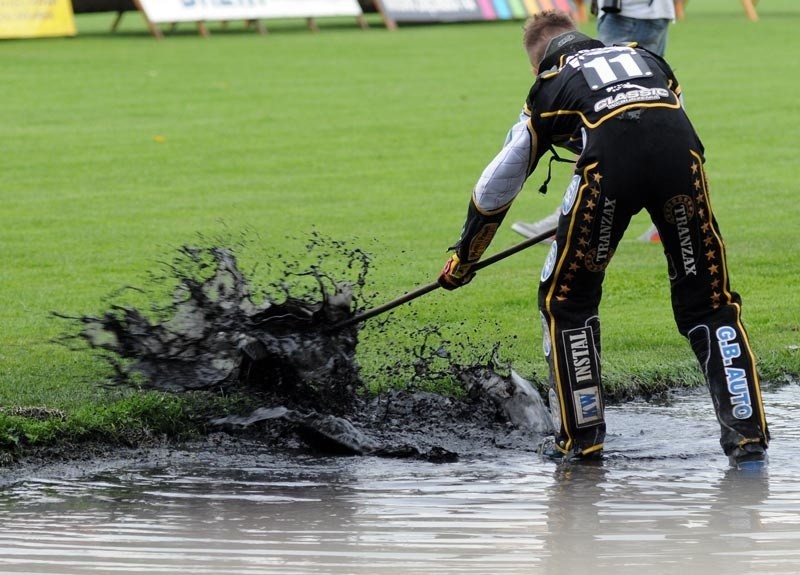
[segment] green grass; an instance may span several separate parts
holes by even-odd
[[[321,31],[312,35],[298,22],[275,23],[268,36],[212,26],[212,38],[199,38],[188,27],[159,43],[149,37],[138,14],[127,15],[118,34],[106,33],[112,14],[77,17],[78,38],[0,42],[0,200],[0,406],[42,405],[75,413],[121,400],[96,385],[105,373],[103,364],[87,353],[69,351],[51,341],[65,329],[50,311],[78,314],[103,312],[110,293],[125,285],[141,285],[151,268],[200,234],[249,230],[261,239],[252,259],[276,252],[295,253],[311,230],[366,246],[374,257],[370,288],[382,302],[434,280],[461,228],[471,188],[514,121],[532,80],[520,42],[520,23],[415,26],[388,33],[373,17],[371,30],[363,31],[350,21],[320,21]],[[732,284],[744,298],[744,316],[764,376],[772,381],[800,371],[796,184],[796,136],[800,131],[797,89],[800,66],[790,42],[800,22],[796,0],[762,2],[759,23],[747,22],[735,0],[706,0],[688,4],[688,17],[671,28],[667,55],[683,85],[687,108],[705,144],[715,210],[727,241]],[[605,373],[612,388],[628,382],[700,382],[688,345],[675,331],[669,306],[666,266],[659,247],[632,241],[648,224],[638,217],[609,269],[602,307]],[[411,324],[440,324],[480,346],[503,340],[502,355],[526,374],[545,375],[534,292],[545,249],[535,247],[482,272],[468,288],[452,293],[436,292],[396,311]],[[545,174],[540,168],[518,199],[507,221],[536,219],[551,212],[568,180],[567,169],[558,165],[547,197],[535,193]],[[409,336],[369,334],[361,355],[369,376]],[[494,240],[491,253],[521,240],[506,225]]]

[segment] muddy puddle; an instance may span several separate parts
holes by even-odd
[[[361,333],[353,326],[340,330],[340,321],[371,306],[363,292],[367,258],[358,249],[345,253],[344,261],[364,264],[355,282],[340,283],[314,265],[309,272],[290,266],[264,298],[256,298],[232,251],[184,248],[167,269],[176,286],[171,305],[153,309],[117,305],[99,316],[62,316],[81,325],[79,338],[106,354],[119,385],[132,384],[174,392],[223,390],[250,393],[263,407],[210,420],[219,430],[197,445],[123,452],[66,463],[29,464],[0,479],[0,574],[91,574],[338,575],[622,573],[800,573],[800,431],[794,423],[800,410],[800,385],[794,382],[764,393],[773,436],[768,471],[748,474],[730,469],[718,443],[719,430],[706,390],[664,398],[657,403],[633,402],[608,407],[606,454],[601,464],[561,465],[541,459],[535,449],[552,430],[541,397],[531,382],[492,363],[463,363],[429,331],[422,331],[425,353],[411,350],[415,377],[432,380],[440,360],[463,393],[448,397],[415,389],[386,392],[366,401],[356,350]],[[232,428],[265,429],[264,436],[235,435]],[[387,358],[393,370],[403,363],[397,353]],[[300,281],[302,297],[293,295],[294,280]]]
[[[85,464],[42,467],[0,488],[0,574],[143,574],[391,574],[682,573],[800,573],[800,460],[800,386],[791,384],[764,393],[773,433],[768,471],[753,476],[729,469],[717,443],[718,429],[705,391],[660,404],[632,403],[608,408],[609,434],[606,457],[600,465],[561,467],[523,449],[508,449],[446,462],[364,456],[323,457],[300,453],[274,453],[254,441],[197,450],[153,450]]]

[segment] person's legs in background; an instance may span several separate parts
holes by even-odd
[[[603,13],[598,20],[598,37],[604,44],[620,44],[630,42],[636,42],[640,46],[663,57],[666,49],[667,34],[670,21],[666,19],[641,19],[631,18],[615,14]]]

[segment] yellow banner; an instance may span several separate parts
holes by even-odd
[[[0,0],[0,38],[27,38],[51,36],[74,36],[76,32],[71,0]]]

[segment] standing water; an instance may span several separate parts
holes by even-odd
[[[660,405],[634,403],[608,409],[607,455],[601,464],[564,466],[541,460],[534,452],[509,451],[507,456],[465,459],[444,464],[372,457],[319,457],[270,454],[257,445],[244,444],[238,453],[157,452],[137,460],[100,461],[89,469],[44,469],[0,489],[0,573],[7,574],[277,574],[488,574],[587,573],[593,574],[800,573],[800,431],[795,423],[800,409],[800,386],[789,385],[764,394],[773,434],[768,471],[753,475],[729,469],[717,442],[718,430],[708,396],[701,392]]]

